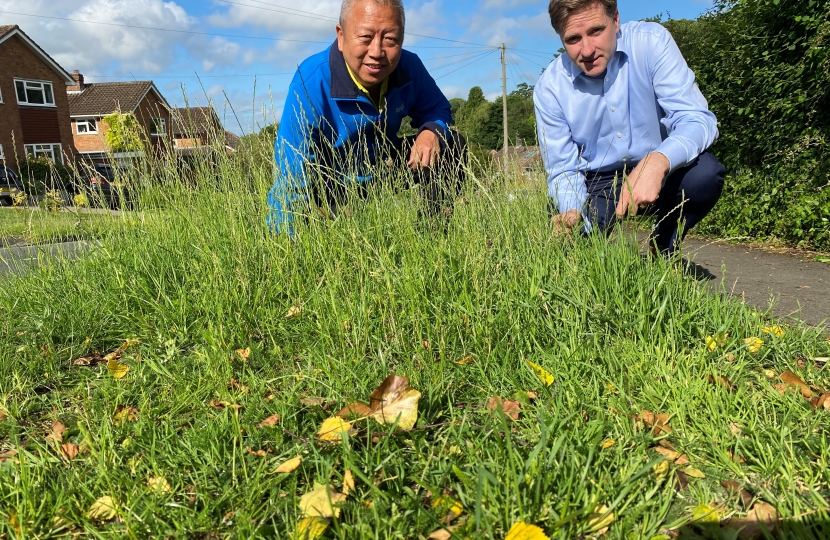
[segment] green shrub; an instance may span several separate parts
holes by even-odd
[[[26,160],[20,163],[20,178],[23,183],[25,191],[31,195],[40,195],[51,189],[65,189],[69,187],[75,175],[74,169],[68,166],[59,163],[55,163],[45,157],[34,157],[28,156]]]

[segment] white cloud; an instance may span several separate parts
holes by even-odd
[[[485,0],[483,7],[485,9],[507,9],[520,7],[528,5],[539,5],[543,3],[538,0]]]

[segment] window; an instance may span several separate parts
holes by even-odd
[[[2,92],[0,89],[0,104],[4,103],[3,102],[2,96]]]
[[[40,157],[46,157],[54,162],[62,163],[62,151],[61,144],[35,144],[33,145],[24,145],[24,148],[27,155],[37,158]]]
[[[98,133],[96,120],[92,118],[86,119],[80,119],[76,120],[76,130],[77,134],[94,134]]]
[[[150,134],[153,136],[166,136],[167,133],[166,128],[166,119],[161,117],[151,117]]]
[[[48,82],[15,79],[15,85],[18,104],[29,105],[54,106],[55,104],[53,93],[52,84]]]
[[[3,148],[1,143],[0,146],[0,159],[4,159]]]

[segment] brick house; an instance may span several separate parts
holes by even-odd
[[[28,154],[47,157],[58,162],[70,164],[74,161],[75,151],[71,127],[66,87],[74,82],[72,76],[55,61],[16,25],[0,26],[0,116],[0,164],[18,171],[18,161]]]
[[[108,150],[104,136],[109,127],[103,118],[117,111],[134,114],[146,139],[153,148],[162,151],[167,148],[172,132],[170,106],[152,81],[111,82],[86,84],[83,75],[76,71],[71,75],[75,83],[67,88],[74,143],[80,160],[90,163],[105,163],[109,161]]]

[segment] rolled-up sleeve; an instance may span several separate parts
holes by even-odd
[[[671,172],[692,162],[714,142],[718,135],[717,120],[713,113],[708,110],[708,103],[696,84],[694,74],[688,66],[670,33],[664,29],[659,33],[655,33],[652,50],[657,53],[652,60],[651,71],[654,88],[658,103],[665,113],[665,117],[660,122],[665,126],[668,136],[655,150],[668,157]]]
[[[548,194],[556,206],[559,213],[563,213],[573,209],[578,209],[585,219],[587,195],[584,172],[587,168],[587,163],[581,156],[580,149],[572,139],[571,132],[559,103],[550,87],[541,83],[534,92],[534,103],[538,134],[538,138],[547,176]]]

